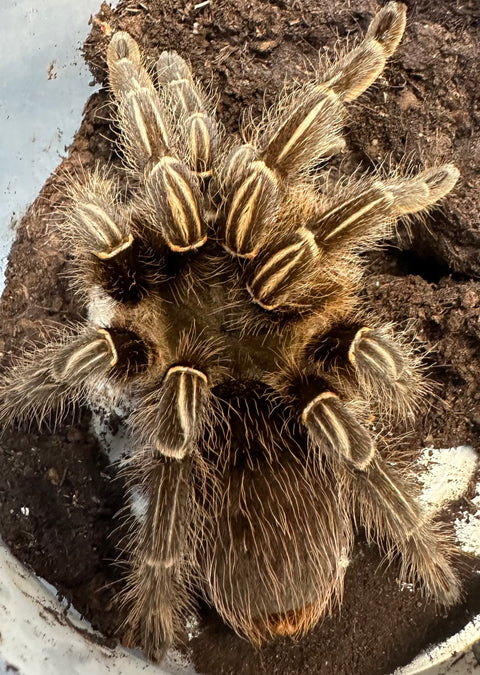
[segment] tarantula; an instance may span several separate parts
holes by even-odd
[[[447,606],[459,600],[459,583],[452,564],[453,546],[442,528],[421,509],[413,476],[395,466],[393,449],[368,427],[371,413],[386,430],[390,419],[413,414],[425,389],[418,355],[411,339],[378,322],[359,302],[363,274],[359,254],[390,234],[397,217],[424,211],[454,188],[459,171],[448,164],[405,176],[355,175],[336,182],[318,167],[343,147],[344,104],[359,97],[380,74],[402,37],[406,20],[406,5],[390,1],[374,18],[362,42],[308,82],[294,84],[256,126],[244,125],[241,138],[228,138],[214,116],[214,105],[177,52],[162,52],[152,73],[145,67],[137,43],[125,32],[114,33],[108,46],[107,63],[125,169],[121,180],[100,169],[72,181],[66,217],[58,228],[73,259],[73,284],[90,308],[90,322],[63,330],[50,344],[23,356],[2,378],[0,417],[4,422],[58,414],[69,401],[92,402],[105,395],[126,405],[132,452],[126,464],[133,494],[142,497],[143,510],[131,523],[126,552],[130,570],[121,600],[127,613],[123,633],[126,644],[142,646],[150,658],[159,660],[178,636],[195,591],[201,592],[233,629],[257,645],[275,635],[302,635],[339,601],[356,523],[379,542],[387,556],[400,555],[402,579],[417,582],[428,596]]]

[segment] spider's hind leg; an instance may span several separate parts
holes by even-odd
[[[148,348],[140,337],[126,329],[105,329],[89,325],[73,330],[63,330],[51,344],[25,353],[2,377],[0,384],[0,420],[10,424],[14,419],[30,421],[34,417],[40,424],[53,411],[59,419],[68,401],[81,401],[98,397],[100,389],[107,384],[115,385],[119,382],[126,384],[146,370],[148,363]]]
[[[428,595],[443,605],[450,605],[458,601],[460,595],[459,582],[452,565],[453,547],[449,538],[430,518],[417,499],[419,490],[412,476],[405,476],[382,456],[357,411],[351,384],[341,382],[348,379],[339,359],[333,371],[323,370],[319,364],[304,363],[287,367],[278,379],[287,401],[297,413],[299,420],[307,430],[310,444],[320,461],[326,461],[350,495],[351,509],[358,517],[370,537],[374,536],[384,547],[389,557],[398,551],[402,557],[401,574],[404,580],[416,580]],[[385,374],[387,362],[390,369],[395,369],[394,351],[384,353],[384,345],[378,344],[377,354],[382,353],[382,360],[377,356],[378,364]]]
[[[186,613],[191,604],[187,590],[186,580],[191,572],[191,547],[194,537],[195,512],[193,508],[193,460],[188,455],[182,459],[154,457],[149,452],[140,452],[126,472],[131,478],[134,499],[145,505],[144,513],[131,522],[131,533],[126,549],[131,561],[125,589],[122,593],[121,602],[126,609],[127,617],[123,626],[123,641],[130,647],[141,646],[149,658],[155,661],[161,661],[166,650],[182,632]]]
[[[127,613],[123,628],[125,641],[131,646],[141,646],[152,660],[161,660],[166,649],[181,636],[187,611],[192,607],[187,585],[192,577],[200,532],[207,536],[201,505],[195,499],[195,486],[200,482],[199,491],[206,489],[206,480],[210,481],[207,464],[200,460],[197,447],[209,414],[209,365],[215,362],[217,353],[210,345],[183,338],[177,346],[176,357],[164,371],[143,384],[138,393],[134,410],[128,420],[133,437],[139,439],[140,448],[126,468],[133,495],[140,495],[140,502],[145,504],[144,512],[139,519],[131,521],[131,535],[126,547],[130,563],[126,588],[121,599]]]
[[[349,390],[346,396],[355,395],[357,389],[382,412],[402,418],[409,412],[415,411],[428,389],[428,384],[422,379],[422,363],[412,344],[411,336],[394,335],[388,326],[372,326],[359,318],[358,320],[332,326],[327,333],[311,339],[306,348],[306,352],[311,361],[321,365],[322,369],[328,372],[336,372]]]

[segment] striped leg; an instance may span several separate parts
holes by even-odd
[[[403,34],[406,21],[406,7],[401,3],[389,2],[374,18],[364,39],[357,48],[345,54],[326,73],[318,73],[316,82],[297,87],[292,93],[282,99],[274,111],[270,112],[256,134],[255,143],[261,160],[281,177],[293,179],[314,166],[322,159],[336,152],[343,144],[340,134],[340,128],[343,117],[343,103],[353,100],[369,87],[381,73],[389,56],[393,54]]]
[[[361,95],[381,74],[389,57],[394,53],[403,35],[406,24],[406,5],[399,2],[388,2],[377,14],[372,21],[362,42],[354,50],[344,53],[332,66],[327,72],[320,74],[319,78],[323,87],[335,93],[342,101],[349,102]]]
[[[172,363],[158,379],[152,378],[150,383],[139,392],[134,410],[129,419],[129,424],[144,449],[149,451],[154,457],[160,455],[180,460],[194,449],[196,442],[203,430],[209,411],[210,388],[209,375],[210,368],[217,364],[219,353],[210,343],[192,338],[191,333],[181,336]]]
[[[324,370],[337,372],[343,374],[345,381],[354,381],[364,396],[383,412],[403,417],[409,412],[414,412],[428,388],[422,377],[422,366],[420,356],[416,353],[410,337],[397,332],[395,337],[389,327],[369,327],[358,321],[332,327],[327,334],[312,338],[307,347],[308,356]]]
[[[329,381],[319,376],[296,373],[295,377],[290,376],[288,388],[314,452],[327,461],[336,475],[339,484],[348,486],[347,492],[353,495],[351,507],[353,513],[359,513],[361,523],[366,529],[368,535],[382,541],[389,557],[398,552],[403,556],[401,573],[404,579],[418,581],[428,595],[444,605],[451,605],[459,599],[459,584],[451,564],[452,550],[447,538],[438,536],[436,527],[429,519],[416,499],[417,489],[416,483],[403,476],[378,453],[370,433],[359,421],[352,406],[342,401],[332,389]]]
[[[65,239],[65,247],[73,256],[75,272],[74,281],[79,290],[85,293],[91,292],[91,288],[98,285],[115,301],[132,305],[138,303],[146,294],[151,284],[152,275],[159,276],[159,269],[153,270],[148,247],[133,228],[131,209],[121,201],[117,182],[96,172],[80,182],[74,182],[70,185],[67,218],[59,233]]]
[[[219,140],[219,132],[213,116],[213,107],[207,96],[200,85],[194,81],[190,68],[185,61],[175,52],[163,52],[157,62],[157,79],[160,90],[166,95],[166,102],[172,119],[175,123],[180,140],[178,145],[188,149],[185,158],[186,162],[199,179],[205,181],[212,175],[212,166],[214,161]]]
[[[147,370],[150,357],[148,346],[135,333],[125,330],[108,330],[100,328],[82,326],[77,333],[65,332],[47,347],[35,350],[23,356],[21,360],[9,370],[0,383],[0,420],[8,423],[16,419],[21,421],[36,418],[39,424],[53,411],[57,410],[57,416],[61,416],[67,401],[95,398],[99,384],[109,380],[113,383],[119,380],[126,381]]]
[[[252,145],[239,146],[231,152],[220,172],[218,181],[223,202],[220,230],[226,248],[234,255],[249,258],[255,258],[263,239],[273,230],[280,202],[282,184],[299,180],[322,159],[331,156],[345,145],[340,133],[344,114],[343,103],[359,96],[381,73],[388,57],[393,53],[401,38],[405,25],[405,5],[391,2],[376,15],[361,46],[342,57],[324,76],[319,74],[316,82],[297,87],[288,95],[282,98],[253,135]]]
[[[144,214],[147,221],[150,225],[149,229],[162,234],[165,241],[171,251],[179,253],[183,253],[200,248],[207,241],[206,223],[203,211],[203,202],[197,177],[184,163],[170,156],[165,156],[153,168],[146,178],[145,184],[146,190],[146,201],[144,205]]]
[[[206,242],[206,226],[198,172],[211,162],[210,135],[206,140],[203,126],[192,122],[190,131],[189,160],[192,168],[177,156],[175,146],[179,145],[172,119],[172,99],[179,104],[182,100],[193,115],[197,113],[195,101],[199,99],[190,74],[189,78],[176,79],[179,70],[188,68],[181,58],[166,52],[160,57],[158,67],[158,79],[161,86],[178,83],[180,87],[167,95],[156,90],[150,77],[141,64],[138,46],[128,34],[120,32],[113,36],[109,49],[108,62],[110,83],[118,104],[118,121],[126,163],[145,188],[145,199],[136,203],[137,214],[142,224],[143,235],[159,250],[166,244],[171,251],[183,253],[200,247]]]
[[[136,495],[141,495],[146,508],[139,522],[132,522],[131,529],[133,533],[127,547],[130,563],[126,586],[121,599],[127,610],[123,639],[129,647],[142,646],[148,658],[160,662],[166,650],[181,633],[189,603],[187,584],[191,563],[189,556],[193,557],[192,544],[192,533],[195,514],[192,509],[192,459],[186,455],[182,459],[168,458],[153,458],[150,453],[140,453],[131,467]]]
[[[295,217],[301,226],[294,230],[288,213],[279,215],[279,231],[291,229],[289,233],[276,234],[274,230],[263,244],[259,253],[254,255],[247,268],[247,288],[254,302],[266,310],[290,309],[313,310],[321,298],[330,298],[348,283],[347,263],[356,251],[369,249],[390,233],[396,217],[426,210],[451,190],[458,179],[458,170],[450,165],[443,165],[412,177],[398,178],[385,183],[375,178],[366,178],[328,192],[318,201],[317,197],[307,192],[299,196],[304,211]],[[246,219],[236,221],[234,230],[237,238],[256,230]],[[334,269],[328,276],[322,271],[326,268]]]
[[[160,454],[180,460],[195,441],[202,429],[209,392],[208,378],[203,371],[186,365],[174,365],[168,369],[161,382],[157,383],[139,398],[136,409],[130,420],[131,425],[142,441],[143,446],[150,448],[153,454]]]
[[[258,253],[265,238],[272,230],[278,213],[280,195],[279,182],[273,171],[267,167],[264,161],[258,158],[258,154],[251,145],[243,145],[232,150],[226,160],[219,179],[222,204],[218,220],[218,231],[225,249],[232,255],[248,259],[254,258]]]
[[[315,210],[305,226],[312,232],[319,247],[327,253],[365,249],[370,247],[391,233],[393,224],[398,217],[425,211],[451,191],[459,177],[459,171],[453,165],[443,165],[423,171],[413,176],[398,177],[385,181],[375,177],[364,177],[360,180],[351,181],[344,186],[338,184],[332,189],[327,188]]]
[[[128,33],[118,32],[113,35],[107,54],[107,61],[110,85],[118,104],[118,122],[121,132],[121,139],[126,161],[133,171],[141,177],[144,171],[150,169],[160,159],[170,152],[171,136],[164,105],[159,94],[156,90],[149,74],[142,64],[138,45]]]
[[[341,125],[343,117],[343,103],[355,99],[376,79],[400,41],[405,27],[406,7],[401,3],[389,2],[376,16],[359,46],[342,57],[323,75],[318,75],[317,82],[298,87],[280,101],[253,136],[251,144],[235,148],[226,159],[219,178],[220,190],[223,201],[219,229],[225,248],[234,255],[249,259],[246,284],[253,301],[267,311],[288,310],[311,310],[315,308],[315,296],[331,297],[335,294],[344,294],[345,255],[371,246],[390,233],[396,217],[427,209],[451,190],[458,178],[457,168],[447,165],[425,171],[413,177],[399,178],[384,182],[375,177],[353,181],[328,192],[319,199],[305,184],[307,172],[341,145]],[[296,195],[296,212],[282,198],[287,185],[291,188],[297,182],[301,187]],[[321,274],[325,266],[340,270],[338,278],[327,279]]]
[[[136,454],[128,470],[134,493],[140,493],[147,507],[139,522],[132,522],[132,535],[127,546],[130,562],[130,568],[122,601],[127,610],[124,639],[131,646],[142,646],[151,660],[162,660],[165,651],[180,635],[189,603],[187,585],[195,558],[196,535],[203,526],[199,523],[202,513],[198,505],[193,506],[196,459],[196,442],[202,433],[208,412],[209,383],[207,375],[197,366],[198,359],[208,366],[208,358],[202,358],[205,348],[189,344],[186,339],[178,346],[177,363],[168,368],[161,381],[139,396],[129,423],[134,436],[140,439],[142,450]]]

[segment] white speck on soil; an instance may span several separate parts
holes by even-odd
[[[193,615],[187,619],[186,624],[186,629],[189,641],[197,637],[200,633],[199,623],[197,618]]]
[[[455,527],[457,539],[462,549],[466,552],[474,555],[480,557],[480,484],[477,484],[476,491],[476,496],[470,501],[474,512],[467,512],[460,516],[455,522]]]

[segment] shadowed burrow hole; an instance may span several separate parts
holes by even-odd
[[[413,250],[408,250],[398,251],[397,249],[396,254],[398,274],[401,276],[414,275],[420,276],[429,283],[437,283],[443,278],[451,274],[451,270],[447,262],[433,255],[423,254]]]
[[[438,283],[444,278],[452,275],[452,271],[446,261],[432,254],[411,249],[403,250],[394,245],[388,245],[379,250],[370,252],[366,254],[365,258],[368,262],[371,270],[378,274],[386,273],[398,277],[404,277],[410,275],[418,276],[430,283]]]

